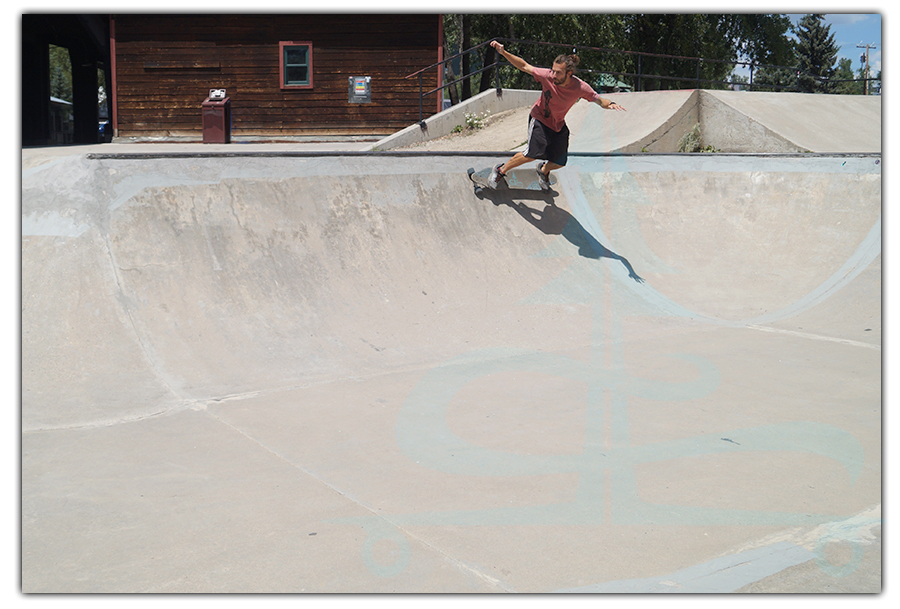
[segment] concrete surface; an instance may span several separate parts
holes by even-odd
[[[587,112],[571,144],[572,149],[585,152],[666,153],[677,152],[680,139],[698,123],[701,127],[702,143],[724,153],[881,153],[881,96],[824,95],[696,90],[609,94],[605,95],[629,109],[625,116],[608,117],[609,113],[594,105],[587,104]]]
[[[608,112],[591,103],[579,100],[565,118],[571,133],[570,152],[676,152],[679,139],[699,121],[699,91],[681,91],[648,92],[636,94],[603,94],[628,108],[627,113],[616,113],[615,120],[608,120]],[[486,91],[425,120],[425,130],[416,124],[370,145],[367,149],[384,151],[405,148],[418,148],[434,140],[451,135],[455,128],[466,124],[466,113],[500,115],[515,110],[521,110],[517,115],[517,122],[501,129],[494,126],[484,132],[490,139],[490,146],[481,146],[465,135],[457,138],[477,150],[497,151],[524,148],[527,130],[528,112],[540,94],[537,90],[504,90],[500,96],[493,90]],[[510,136],[516,144],[509,147]],[[512,136],[505,135],[511,129]]]
[[[424,129],[418,122],[367,147],[366,150],[389,150],[411,146],[449,135],[458,127],[466,124],[465,115],[469,113],[481,116],[487,113],[498,114],[519,108],[531,107],[539,92],[527,90],[506,89],[499,92],[494,88],[476,95],[471,98],[423,120]]]
[[[592,104],[580,100],[565,118],[571,132],[570,151],[592,153],[678,153],[679,142],[698,122],[701,126],[702,143],[724,153],[784,153],[807,152],[832,153],[881,153],[881,96],[824,95],[696,90],[648,92],[603,94],[626,108],[628,112],[611,114]],[[381,139],[344,138],[329,142],[305,141],[302,137],[290,142],[269,143],[258,138],[235,134],[231,145],[203,144],[202,150],[257,150],[294,152],[319,150],[342,151],[443,150],[498,152],[524,149],[528,112],[538,95],[537,91],[508,89],[499,94],[492,89],[425,119],[425,130],[417,123]],[[119,137],[115,144],[120,151],[126,146],[135,150],[182,151],[191,143],[180,139],[131,141]],[[455,134],[455,130],[465,125],[467,113],[497,117],[515,114],[514,120],[492,121],[491,127],[479,133]]]
[[[527,198],[476,199],[464,169],[489,164],[485,157],[424,157],[108,159],[74,155],[23,171],[22,572],[25,592],[464,592],[645,591],[828,590],[848,584],[856,593],[880,590],[881,456],[880,165],[876,157],[774,158],[620,157],[579,160],[561,173],[558,193]],[[802,578],[766,579],[800,567]]]
[[[834,95],[818,95],[794,93],[752,93],[725,91],[703,91],[701,98],[701,119],[710,144],[721,150],[731,152],[861,152],[866,153],[881,152],[882,96]]]
[[[679,140],[700,121],[699,108],[700,91],[692,90],[660,91],[635,94],[621,93],[603,95],[626,108],[626,112],[611,113],[594,104],[585,103],[585,116],[573,132],[570,150],[586,152],[663,153],[677,152]]]
[[[377,155],[349,145],[344,154],[317,155],[315,146],[121,144],[22,151],[22,255],[21,564],[23,592],[570,592],[574,593],[823,592],[877,593],[882,590],[881,155],[574,155],[551,193],[473,193],[465,168],[489,166],[507,155]],[[487,132],[468,140],[474,151],[495,141]]]
[[[818,95],[791,93],[766,93],[699,90],[677,90],[633,93],[612,93],[603,95],[625,107],[627,111],[611,113],[593,104],[579,101],[566,118],[571,132],[570,151],[592,153],[677,153],[680,139],[700,123],[702,144],[725,153],[881,153],[881,96]],[[418,149],[437,139],[453,139],[458,145],[438,149],[502,151],[524,149],[528,110],[538,96],[536,91],[508,90],[499,98],[492,89],[428,119],[426,131],[415,125],[370,145],[371,150]],[[486,129],[481,138],[466,136],[450,137],[454,128],[465,124],[466,112],[504,114],[520,108],[516,121]]]

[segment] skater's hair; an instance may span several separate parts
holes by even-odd
[[[555,64],[564,64],[566,71],[576,72],[580,59],[576,54],[567,55],[565,54],[560,54],[554,61]]]

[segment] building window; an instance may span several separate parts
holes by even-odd
[[[298,88],[313,88],[312,42],[280,42],[280,68],[281,88],[285,89]]]

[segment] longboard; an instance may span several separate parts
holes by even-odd
[[[537,174],[538,169],[532,168],[515,169],[506,174],[506,177],[498,185],[497,190],[501,189],[516,190],[528,190],[539,191],[544,190],[541,186]],[[488,180],[493,169],[492,166],[478,171],[470,167],[467,171],[469,177],[477,189],[491,189],[488,184]],[[556,184],[557,181],[555,176],[551,175],[549,180],[551,185]]]

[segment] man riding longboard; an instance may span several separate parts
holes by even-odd
[[[580,58],[576,55],[560,55],[554,60],[552,69],[534,67],[521,58],[506,51],[504,45],[495,40],[490,43],[512,66],[532,76],[541,84],[542,93],[531,109],[528,128],[528,143],[525,151],[518,153],[505,163],[494,167],[488,180],[488,186],[495,189],[508,173],[521,165],[539,159],[545,161],[537,169],[538,182],[543,189],[550,189],[550,172],[566,165],[569,140],[569,131],[564,117],[580,98],[595,103],[606,109],[625,111],[623,107],[608,99],[603,98],[586,83],[574,75]]]

